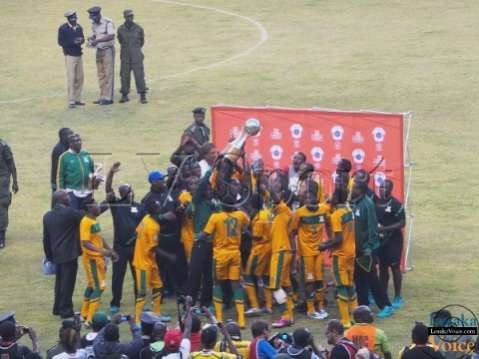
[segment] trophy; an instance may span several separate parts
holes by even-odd
[[[255,118],[251,118],[246,121],[240,134],[235,139],[228,143],[221,153],[229,160],[234,163],[241,157],[242,148],[249,137],[257,135],[261,129],[261,125],[259,120]]]

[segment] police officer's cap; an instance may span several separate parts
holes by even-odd
[[[0,323],[4,322],[5,321],[10,321],[15,322],[15,312],[11,311],[3,313],[0,314]]]
[[[206,109],[203,107],[198,107],[194,108],[192,112],[195,114],[204,114],[206,113]]]
[[[72,10],[69,10],[65,12],[64,16],[67,18],[74,16],[76,16],[76,11]]]
[[[124,17],[130,16],[134,14],[133,11],[134,10],[128,9],[124,10],[123,13]]]
[[[97,6],[94,6],[90,8],[86,11],[90,14],[96,14],[101,12],[101,7]]]

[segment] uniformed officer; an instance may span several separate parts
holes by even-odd
[[[198,150],[204,144],[209,142],[210,136],[210,129],[204,124],[206,109],[202,107],[198,107],[192,110],[193,113],[194,123],[187,128],[184,132],[183,136],[182,143],[186,142],[189,138],[193,142]]]
[[[12,190],[15,194],[19,191],[18,185],[16,168],[13,155],[9,146],[6,142],[0,140],[0,249],[5,247],[5,237],[8,224],[8,209],[11,203],[10,180],[10,176],[12,179]]]
[[[84,77],[82,59],[82,48],[81,46],[85,41],[82,27],[77,22],[77,16],[75,11],[69,10],[63,15],[67,18],[67,22],[60,26],[58,33],[58,44],[62,47],[65,58],[65,62],[67,74],[67,84],[69,108],[74,108],[85,104],[81,101],[81,95]]]
[[[130,90],[131,71],[134,74],[137,92],[140,96],[140,103],[147,104],[146,95],[147,88],[146,88],[143,62],[144,56],[142,52],[142,48],[144,44],[144,31],[142,27],[133,21],[134,17],[133,11],[129,9],[123,11],[125,22],[118,29],[117,35],[121,48],[120,56],[121,62],[120,76],[121,76],[121,91],[122,96],[119,102],[122,103],[129,101],[128,94]]]
[[[89,17],[92,21],[92,27],[93,35],[88,38],[88,47],[96,47],[96,61],[100,90],[100,99],[94,102],[95,104],[104,105],[109,105],[113,104],[114,78],[114,63],[115,51],[114,47],[115,27],[111,20],[101,15],[101,9],[99,6],[95,6],[89,9],[88,8]]]

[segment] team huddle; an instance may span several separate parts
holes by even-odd
[[[147,177],[151,187],[140,203],[135,202],[133,188],[127,184],[118,185],[118,196],[113,188],[114,176],[120,169],[120,162],[114,163],[108,172],[105,181],[106,199],[97,202],[93,197],[102,179],[90,155],[82,149],[81,137],[67,128],[60,131],[60,142],[64,147],[52,161],[53,209],[44,217],[46,258],[57,264],[57,284],[67,281],[58,270],[67,261],[55,261],[54,248],[55,239],[49,224],[57,211],[69,211],[70,224],[78,223],[78,241],[83,257],[82,261],[88,281],[81,312],[82,317],[89,323],[99,307],[102,294],[106,287],[106,258],[113,261],[111,312],[120,310],[123,282],[128,263],[132,270],[135,287],[135,317],[138,322],[145,307],[147,293],[151,291],[152,311],[161,316],[162,295],[167,292],[191,296],[200,307],[213,307],[217,320],[222,321],[224,308],[234,303],[239,327],[246,328],[246,317],[264,315],[279,310],[282,315],[272,324],[275,329],[293,325],[295,312],[303,310],[308,318],[320,320],[328,317],[328,292],[336,299],[342,323],[346,328],[352,325],[351,314],[358,305],[370,305],[373,299],[379,309],[377,317],[387,317],[402,306],[400,268],[405,214],[401,203],[391,195],[394,184],[388,179],[383,182],[375,194],[369,187],[369,173],[363,169],[351,174],[351,162],[343,158],[337,165],[333,193],[325,193],[320,175],[302,152],[296,153],[288,169],[267,170],[261,159],[250,164],[246,159],[244,147],[248,134],[232,140],[221,153],[209,141],[209,128],[204,124],[205,108],[195,108],[194,122],[182,135],[180,144],[173,154],[166,174],[159,171],[151,171]],[[70,290],[56,291],[54,312],[66,317],[73,311]],[[102,236],[99,216],[109,208],[113,217],[114,239],[112,248]],[[390,301],[388,295],[389,270],[393,274],[394,300]]]

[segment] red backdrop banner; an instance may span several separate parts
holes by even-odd
[[[342,158],[350,159],[353,166],[353,172],[362,169],[372,171],[370,186],[377,192],[380,183],[386,178],[393,180],[394,184],[393,196],[404,201],[403,114],[368,112],[352,112],[316,109],[260,108],[232,107],[228,106],[215,106],[211,108],[213,141],[219,150],[225,146],[231,136],[236,136],[241,130],[246,120],[256,117],[261,123],[262,128],[259,134],[247,140],[246,149],[249,162],[262,157],[266,166],[272,168],[286,168],[290,165],[293,155],[297,152],[305,153],[309,162],[313,163],[316,169],[322,176],[325,193],[330,193],[333,187],[336,163]]]

